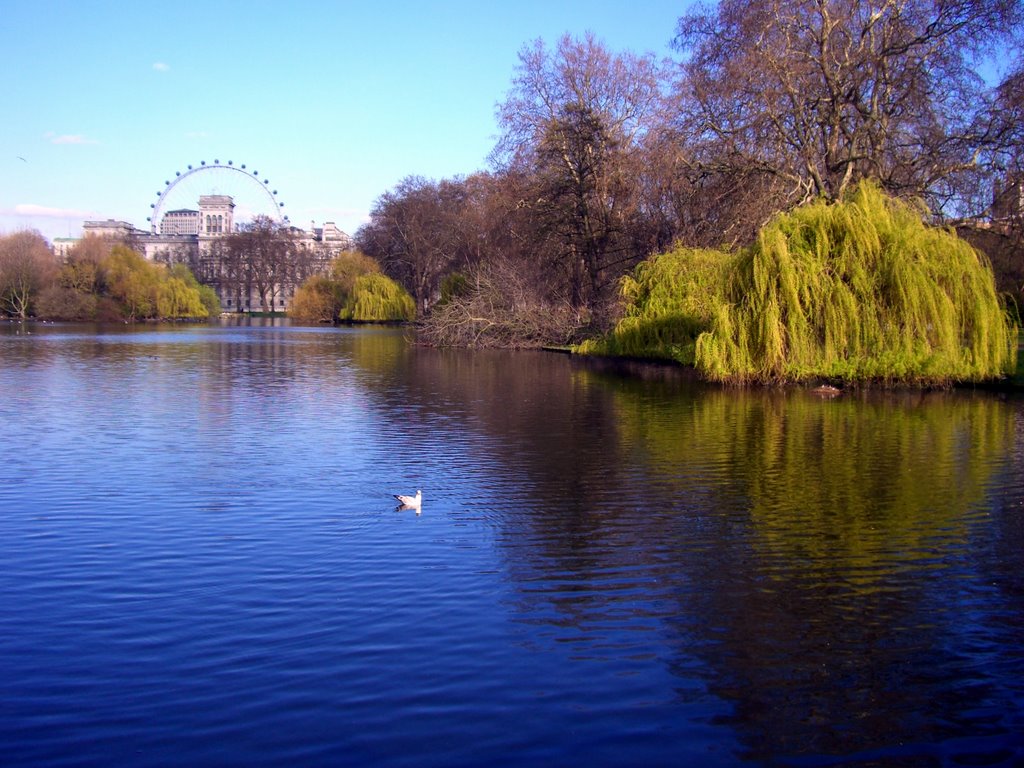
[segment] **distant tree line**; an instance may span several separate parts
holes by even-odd
[[[287,313],[301,322],[388,322],[413,320],[417,312],[412,298],[398,283],[384,274],[375,260],[354,250],[344,251],[331,260],[326,250],[303,247],[290,227],[259,216],[237,232],[212,240],[206,248],[186,247],[150,262],[128,243],[89,235],[78,241],[63,260],[55,256],[46,240],[36,231],[22,231],[0,237],[0,316],[75,321],[134,321],[154,319],[203,319],[220,314],[222,295],[239,311],[279,312],[286,294],[291,302]]]
[[[674,41],[676,61],[662,61],[649,54],[613,53],[592,36],[561,38],[552,48],[538,40],[522,48],[509,92],[497,108],[500,135],[488,171],[439,181],[411,175],[376,200],[369,222],[356,235],[357,245],[412,294],[427,338],[437,344],[546,344],[572,341],[607,330],[621,316],[620,280],[647,257],[679,246],[733,250],[752,243],[774,215],[817,200],[838,202],[868,179],[886,194],[925,206],[932,223],[969,223],[965,232],[989,253],[1003,280],[999,287],[1020,295],[1024,279],[1008,267],[1020,261],[1020,194],[1024,69],[1019,46],[1023,10],[1017,0],[723,0],[714,5],[700,5],[679,20]],[[995,227],[993,206],[1000,189],[1016,190],[1017,204]],[[993,88],[980,75],[995,56],[1009,68]]]
[[[200,284],[186,264],[168,266],[151,262],[124,243],[88,236],[79,241],[64,260],[57,259],[41,234],[33,231],[21,231],[0,237],[0,313],[23,319],[30,317],[57,320],[92,321],[135,321],[149,319],[203,319],[220,312],[219,300],[211,288]]]

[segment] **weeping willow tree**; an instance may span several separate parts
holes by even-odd
[[[106,296],[116,302],[125,318],[132,321],[146,319],[186,319],[205,318],[210,316],[210,308],[205,304],[197,282],[188,269],[183,266],[168,270],[162,265],[148,261],[138,252],[120,244],[115,245],[99,265],[99,272],[106,289]]]
[[[1016,365],[1016,329],[998,298],[990,265],[977,251],[950,231],[926,226],[918,209],[884,195],[875,185],[863,183],[842,203],[814,202],[777,217],[762,229],[755,244],[732,257],[692,251],[657,257],[624,282],[627,314],[600,350],[621,354],[646,354],[690,362],[708,379],[738,383],[792,381],[826,378],[854,382],[915,383],[925,385],[983,381],[1011,372]]]
[[[177,263],[169,266],[169,273],[172,278],[177,278],[198,295],[198,299],[205,311],[205,316],[212,317],[220,314],[221,309],[220,300],[214,289],[208,285],[200,284],[197,279],[187,265],[183,263]],[[204,317],[203,312],[197,312],[194,317]]]
[[[352,291],[345,305],[340,312],[340,319],[345,321],[370,322],[409,321],[415,318],[415,303],[409,293],[396,282],[379,272],[372,272],[355,278]]]
[[[813,203],[776,218],[760,231],[757,242],[739,257],[724,288],[723,301],[716,307],[710,330],[697,338],[696,366],[711,379],[737,381],[801,380],[822,377],[853,381],[908,382],[934,384],[992,379],[1012,371],[1016,363],[1016,329],[998,298],[990,265],[977,251],[950,231],[924,225],[919,211],[882,193],[876,186],[863,182],[848,199],[838,204]]]
[[[638,265],[633,272],[622,279],[620,290],[625,314],[611,333],[602,338],[584,341],[577,349],[579,353],[673,360],[691,366],[695,361],[695,347],[698,336],[709,328],[721,296],[728,269],[735,257],[721,251],[681,248],[654,256]]]
[[[296,291],[289,313],[295,319],[306,322],[378,322],[409,321],[415,318],[415,305],[410,295],[397,283],[383,274],[375,260],[358,251],[347,251],[334,258],[327,273],[311,277]]]

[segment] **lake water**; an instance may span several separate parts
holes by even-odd
[[[248,326],[107,327],[0,324],[0,763],[7,765],[349,765],[404,766],[634,765],[939,766],[1024,764],[1024,400],[987,393],[875,394],[822,400],[804,391],[739,391],[699,385],[663,368],[625,377],[555,353],[437,351],[408,345],[401,331],[300,328],[254,322]],[[424,492],[423,512],[397,510],[391,494]]]

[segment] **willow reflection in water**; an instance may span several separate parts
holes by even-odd
[[[658,658],[676,673],[678,702],[716,713],[711,722],[737,730],[748,757],[759,761],[804,755],[841,756],[864,761],[1011,761],[1021,757],[1022,636],[1020,531],[1021,465],[1014,433],[1021,425],[1020,405],[965,393],[877,394],[823,401],[805,392],[732,391],[675,384],[635,384],[573,365],[569,376],[553,364],[520,357],[514,369],[458,357],[437,374],[462,403],[507,403],[504,409],[481,408],[475,419],[485,434],[498,436],[495,463],[511,471],[499,493],[510,502],[497,515],[502,547],[521,596],[515,611],[539,630],[533,641],[571,643],[579,659],[605,658],[615,653]],[[642,635],[672,629],[663,648]],[[429,381],[421,358],[415,380]]]
[[[671,561],[677,606],[666,619],[676,632],[676,666],[682,677],[702,679],[708,690],[734,706],[715,721],[738,729],[752,759],[767,760],[799,755],[843,755],[868,760],[936,760],[953,755],[959,759],[1006,762],[1021,758],[1022,631],[1020,551],[1022,483],[1015,434],[1021,423],[1020,410],[983,394],[880,395],[823,402],[807,394],[705,390],[695,397],[652,398],[614,384],[614,423],[620,427],[615,447],[601,462],[644,468],[644,478],[628,478],[626,495],[644,487],[648,504],[671,500],[673,518],[654,508],[643,513],[606,507],[587,539],[592,552],[603,531],[622,537],[617,513],[639,524],[627,529],[634,540],[614,548],[654,562]],[[566,555],[566,573],[580,560],[574,546]]]

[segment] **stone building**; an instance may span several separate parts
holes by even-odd
[[[137,249],[149,260],[170,264],[187,263],[199,281],[214,288],[220,298],[223,312],[260,312],[264,301],[272,302],[272,311],[285,312],[299,285],[310,276],[326,270],[332,258],[354,246],[352,238],[330,221],[318,228],[314,223],[308,231],[295,227],[289,229],[290,258],[294,263],[279,271],[280,281],[267,288],[266,280],[260,280],[252,265],[239,265],[237,256],[228,253],[226,236],[238,231],[234,220],[235,204],[230,195],[200,195],[198,209],[179,209],[166,212],[159,223],[159,233],[137,229],[128,222],[112,219],[83,222],[83,236],[91,235],[125,242]],[[62,238],[52,246],[56,255],[65,258],[77,239]],[[261,298],[260,285],[271,295]]]
[[[200,211],[188,209],[178,209],[166,212],[163,217],[160,224],[160,235],[198,235],[200,226]]]
[[[1020,178],[1010,178],[996,184],[993,195],[992,218],[994,222],[1006,222],[1014,220],[1019,220],[1024,212],[1024,184]]]
[[[136,229],[133,225],[125,221],[110,219],[104,220],[90,220],[83,222],[83,233],[100,237],[128,241],[141,234],[146,234],[145,231]]]
[[[232,198],[227,195],[201,195],[199,202],[199,235],[211,236],[234,233],[233,219],[235,206]]]

